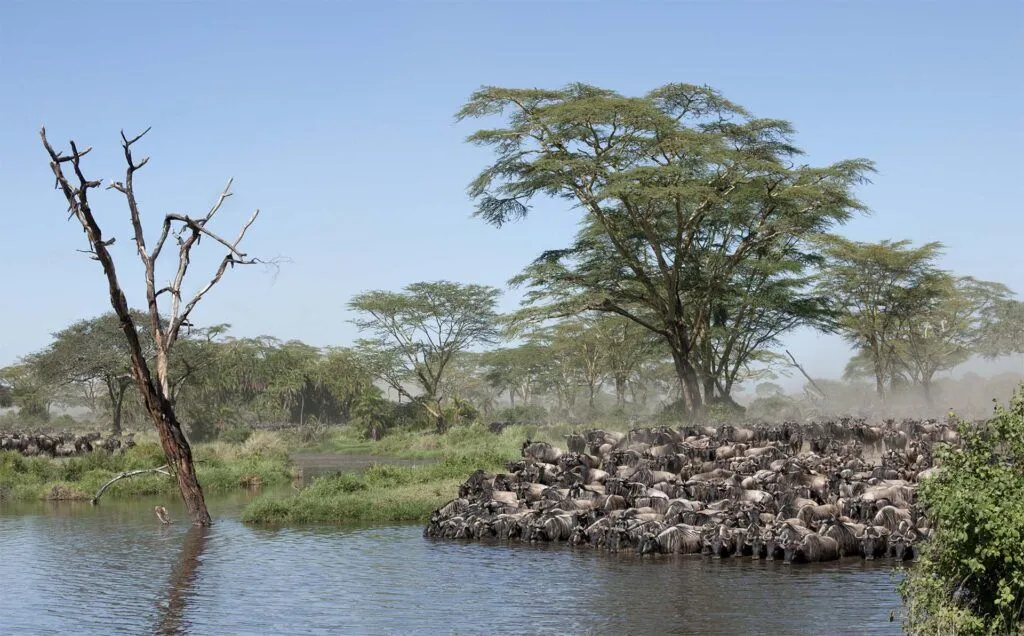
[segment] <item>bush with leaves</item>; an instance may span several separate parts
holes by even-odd
[[[548,422],[548,414],[546,410],[543,406],[534,404],[528,405],[519,405],[502,409],[495,415],[498,421],[508,422],[512,424],[536,424]]]
[[[1008,407],[997,406],[993,417],[981,426],[960,424],[961,446],[937,448],[937,457],[941,467],[936,475],[923,481],[918,491],[919,501],[934,524],[934,535],[922,545],[918,561],[898,587],[907,607],[905,629],[914,634],[1017,634],[1024,630],[1024,488],[1024,387],[1019,387]]]

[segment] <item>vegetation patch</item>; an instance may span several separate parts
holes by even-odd
[[[256,499],[244,510],[243,521],[250,523],[376,523],[425,520],[433,510],[454,496],[465,475],[479,468],[490,470],[503,469],[504,462],[519,455],[518,446],[514,453],[485,452],[474,454],[449,453],[440,461],[428,465],[412,467],[375,464],[361,474],[337,473],[320,477],[293,497],[284,498],[267,495]]]
[[[1019,633],[1024,623],[1024,498],[1024,390],[1018,390],[1008,408],[998,407],[992,419],[982,426],[961,426],[962,446],[943,448],[937,453],[943,469],[922,483],[918,492],[919,501],[935,524],[935,534],[922,547],[916,566],[909,570],[899,589],[907,606],[906,627],[908,632],[918,634],[1000,634]]]
[[[25,457],[14,451],[0,452],[0,500],[82,500],[92,498],[103,484],[122,472],[156,467],[165,463],[163,451],[156,442],[143,440],[136,446],[119,455],[98,451],[72,458]],[[290,482],[292,473],[284,441],[274,433],[256,432],[243,444],[232,445],[223,443],[201,444],[194,447],[198,476],[205,493],[227,492],[241,488],[256,488],[269,485],[282,485]],[[104,493],[104,497],[129,497],[149,495],[176,495],[179,487],[174,479],[158,474],[144,474],[117,481]]]

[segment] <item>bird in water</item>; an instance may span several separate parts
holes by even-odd
[[[156,505],[155,508],[155,513],[158,519],[161,523],[165,525],[173,523],[168,514],[167,510],[164,506]]]
[[[894,622],[895,616],[895,610],[891,610],[890,613],[889,618],[889,622]]]

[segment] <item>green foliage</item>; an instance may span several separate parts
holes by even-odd
[[[831,299],[836,316],[836,327],[850,343],[862,351],[876,382],[876,389],[880,397],[884,397],[887,383],[899,372],[896,343],[903,327],[936,303],[949,283],[949,276],[936,266],[943,247],[941,243],[933,242],[914,248],[908,240],[871,243],[856,242],[836,236],[824,236],[820,242],[826,261],[819,279],[819,290]]]
[[[156,442],[143,442],[121,454],[109,454],[99,451],[73,458],[24,457],[13,451],[0,452],[0,501],[7,499],[34,500],[49,498],[90,498],[105,483],[120,472],[157,467],[165,463],[163,450]],[[194,447],[198,476],[205,492],[222,492],[262,485],[285,485],[291,480],[290,462],[287,451],[279,437],[273,434],[256,433],[244,444],[199,444]],[[178,492],[177,480],[157,474],[147,474],[120,480],[111,486],[103,497],[119,498],[154,494],[173,495]]]
[[[53,387],[48,383],[40,372],[37,366],[29,362],[24,362],[0,369],[0,376],[6,384],[9,392],[9,402],[19,408],[19,417],[30,422],[41,423],[48,421],[50,417],[49,409],[54,397]]]
[[[456,495],[458,484],[476,469],[501,470],[504,462],[515,456],[507,453],[484,452],[469,454],[448,454],[438,462],[412,467],[377,464],[370,467],[361,475],[350,473],[338,473],[318,478],[294,497],[283,499],[270,495],[259,498],[249,505],[243,513],[243,521],[250,523],[352,523],[412,521],[422,521],[436,508]]]
[[[517,424],[525,423],[530,424],[544,423],[548,421],[548,414],[546,410],[543,406],[534,404],[528,405],[519,405],[500,410],[496,415],[497,421],[510,422]]]
[[[1024,506],[1024,387],[1020,388],[1006,408],[999,406],[991,419],[979,428],[962,423],[959,428],[963,444],[958,448],[946,447],[938,449],[939,473],[921,483],[917,497],[936,527],[933,537],[924,543],[917,561],[899,587],[907,606],[906,628],[913,633],[995,634],[1017,633],[1024,625]]]
[[[245,442],[252,434],[252,429],[244,424],[234,424],[221,430],[217,436],[218,439],[227,443],[231,443],[240,444]]]
[[[363,362],[374,375],[410,401],[415,400],[435,419],[437,430],[442,433],[447,426],[444,414],[444,384],[450,367],[458,354],[477,344],[493,343],[498,337],[498,317],[494,309],[501,291],[491,287],[442,281],[413,283],[400,292],[376,290],[355,295],[347,306],[359,314],[353,322],[361,331],[371,334],[372,338],[358,341]],[[420,391],[420,395],[413,397],[406,384],[413,383]]]
[[[674,358],[688,407],[698,413],[704,400],[729,396],[733,386],[785,332],[804,324],[816,324],[823,315],[823,299],[808,292],[806,268],[816,259],[806,239],[844,221],[863,207],[851,192],[874,169],[867,160],[850,160],[819,168],[797,164],[801,151],[792,145],[793,128],[786,121],[756,118],[709,87],[680,84],[665,85],[637,98],[588,85],[574,83],[560,90],[481,88],[458,113],[459,119],[502,117],[503,128],[477,130],[468,141],[494,149],[494,161],[469,185],[480,218],[498,226],[525,216],[537,195],[563,199],[584,213],[581,230],[569,248],[548,251],[513,282],[532,286],[527,298],[536,317],[564,316],[590,309],[622,315],[662,338]]]
[[[7,384],[0,378],[0,408],[7,408],[14,405],[11,388],[11,386]]]
[[[762,418],[771,421],[778,421],[786,419],[801,419],[800,409],[792,399],[780,394],[775,394],[765,397],[759,397],[750,402],[746,411],[747,417]]]
[[[1024,302],[1012,299],[1000,299],[993,303],[984,310],[982,316],[982,336],[977,345],[978,352],[989,358],[994,358],[1007,355],[1024,353]]]

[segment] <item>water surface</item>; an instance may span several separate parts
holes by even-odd
[[[79,503],[0,504],[0,633],[23,634],[407,634],[411,633],[502,634],[568,633],[579,634],[896,634],[900,624],[888,622],[890,610],[900,607],[888,563],[850,559],[831,564],[795,566],[744,559],[615,556],[559,545],[486,544],[428,540],[421,537],[421,526],[260,528],[243,525],[237,519],[246,495],[209,500],[217,524],[208,530],[189,529],[181,504],[164,500],[106,501],[97,507]],[[152,512],[154,504],[165,504],[178,523],[161,527]]]

